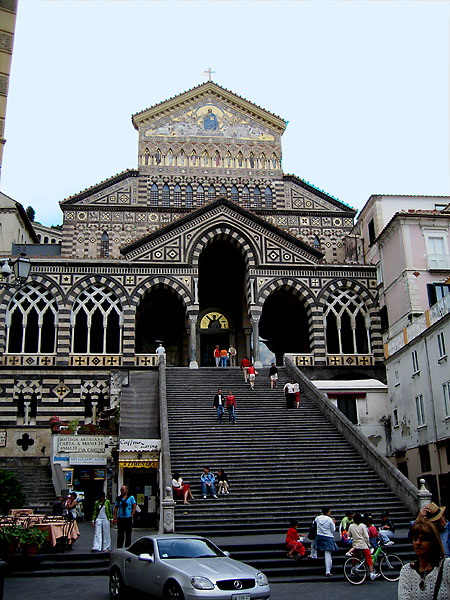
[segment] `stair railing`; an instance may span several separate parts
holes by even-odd
[[[422,487],[420,492],[387,458],[380,453],[351,421],[328,399],[300,369],[298,369],[290,357],[285,356],[285,366],[289,374],[300,383],[302,389],[306,394],[317,406],[324,415],[336,428],[386,484],[390,487],[393,492],[411,512],[415,516],[422,507],[431,501],[431,493],[425,491]]]
[[[166,372],[165,355],[160,355],[159,360],[159,400],[160,424],[161,446],[161,472],[160,495],[161,500],[159,530],[160,533],[171,533],[175,531],[175,516],[174,512],[175,506],[175,502],[173,498],[172,481],[172,474],[170,454],[170,446],[168,422],[167,397]]]

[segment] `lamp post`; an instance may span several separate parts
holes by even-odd
[[[21,255],[12,264],[13,269],[11,269],[9,259],[4,259],[4,262],[0,270],[1,277],[0,282],[0,287],[13,288],[17,288],[24,284],[29,275],[31,267],[31,260]],[[13,273],[15,278],[9,281],[9,279]]]

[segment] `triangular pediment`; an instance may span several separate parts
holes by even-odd
[[[169,137],[175,138],[182,137],[216,137],[265,141],[272,141],[283,133],[287,124],[283,119],[212,82],[208,82],[133,115],[132,120],[135,128],[139,130],[142,138]]]
[[[336,210],[347,213],[350,218],[354,217],[357,211],[343,202],[300,178],[294,175],[284,175],[284,179],[290,201],[290,205],[292,209],[318,212],[336,213]]]
[[[188,265],[193,262],[193,258],[205,243],[216,235],[233,239],[244,247],[246,252],[252,254],[254,264],[271,268],[313,265],[321,261],[323,254],[275,226],[228,200],[221,199],[202,207],[171,224],[123,248],[121,252],[126,260],[168,265]]]

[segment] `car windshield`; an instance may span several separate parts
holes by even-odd
[[[207,540],[203,539],[194,539],[184,538],[179,540],[175,539],[158,539],[157,542],[160,559],[193,558],[208,558],[221,557],[225,556],[217,547]]]

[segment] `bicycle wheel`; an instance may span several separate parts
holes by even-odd
[[[379,570],[383,578],[390,582],[394,582],[399,580],[401,568],[403,567],[403,561],[396,555],[390,554],[388,555],[384,555],[381,559],[379,567]]]
[[[349,583],[356,585],[362,584],[365,580],[367,576],[367,568],[366,563],[364,559],[350,557],[345,561],[343,569],[345,577]]]

